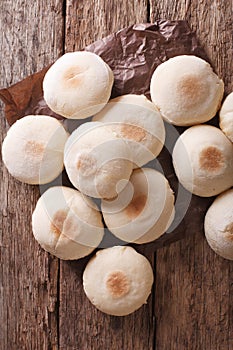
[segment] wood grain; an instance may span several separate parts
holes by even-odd
[[[169,349],[181,350],[186,349],[225,350],[233,348],[233,264],[219,257],[211,251],[206,242],[202,231],[194,235],[163,249],[157,251],[156,270],[155,309],[156,319],[156,349],[162,350]],[[171,1],[165,0],[160,2],[152,0],[150,9],[152,21],[157,18],[187,19],[192,28],[196,30],[201,43],[204,47],[214,65],[216,71],[224,79],[226,92],[233,91],[232,70],[232,4],[231,0],[197,1],[177,0]]]
[[[101,38],[113,32],[131,24],[143,22],[147,22],[147,0],[131,0],[127,1],[123,0],[116,1],[112,0],[107,1],[103,0],[96,1],[92,0],[87,1],[83,0],[78,1],[74,0],[67,0],[66,5],[66,24],[65,47],[66,51],[73,51],[82,48],[96,40]]]
[[[60,271],[60,349],[67,350],[72,349],[89,350],[106,349],[123,350],[121,349],[149,350],[153,349],[154,328],[152,306],[152,298],[150,298],[149,303],[132,315],[122,318],[105,315],[94,308],[87,299],[82,288],[82,270],[80,270],[80,261],[68,263],[61,261]],[[121,28],[137,22],[145,22],[147,17],[147,12],[146,1],[100,1],[78,2],[68,0],[67,5],[66,30],[66,50],[69,51],[80,49],[93,41]]]
[[[39,194],[39,188],[22,184],[12,178],[1,164],[0,175],[0,190],[1,196],[0,207],[1,211],[0,222],[1,227],[0,238],[0,311],[1,318],[0,335],[0,349],[22,350],[35,349],[56,349],[58,344],[57,311],[57,296],[58,260],[50,256],[39,248],[33,238],[30,225],[32,212]],[[63,50],[63,25],[62,2],[54,0],[49,1],[43,0],[26,2],[22,0],[9,1],[3,0],[1,4],[0,21],[2,30],[0,40],[1,62],[0,85],[4,87],[16,82],[28,75],[39,70],[61,54]],[[3,106],[1,103],[0,135],[1,144],[6,131],[6,126],[3,111]]]
[[[200,231],[197,234],[189,238],[176,243],[157,252],[156,277],[157,281],[155,295],[156,301],[155,305],[156,323],[156,343],[157,349],[188,349],[223,350],[232,349],[233,343],[232,314],[233,316],[232,303],[232,263],[229,262],[219,257],[211,251],[204,239]]]
[[[0,337],[0,350],[29,350],[53,349],[74,350],[124,349],[134,350],[184,350],[229,350],[233,348],[233,265],[217,256],[209,249],[201,232],[158,251],[155,266],[154,256],[148,256],[155,267],[156,285],[148,304],[130,316],[120,318],[107,316],[96,310],[85,297],[82,287],[82,272],[87,260],[76,262],[61,262],[42,251],[32,238],[30,223],[31,217],[39,192],[37,188],[21,184],[9,176],[5,168],[0,167],[0,207],[1,211],[0,224],[0,311],[1,318]],[[224,78],[227,93],[232,89],[232,5],[230,0],[160,0],[99,1],[71,0],[36,0],[32,1],[16,0],[1,0],[0,22],[4,28],[0,40],[2,62],[0,76],[1,87],[7,86],[40,69],[61,55],[64,49],[68,51],[76,50],[111,32],[133,23],[147,21],[149,8],[151,21],[160,18],[187,19],[198,35],[217,71]],[[7,128],[3,116],[3,108],[1,104],[0,139],[1,143]]]

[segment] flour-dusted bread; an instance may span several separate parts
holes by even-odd
[[[225,101],[224,101],[219,114],[220,118],[220,127],[226,136],[233,142],[233,92],[226,97]]]
[[[220,129],[209,125],[197,125],[188,129],[178,138],[173,151],[173,163],[176,174],[181,184],[189,191],[199,196],[206,197],[217,195],[229,188],[233,185],[233,145]]]
[[[91,52],[77,51],[78,52],[67,53],[58,59],[48,70],[44,78],[43,84],[44,98],[48,106],[55,112],[67,118],[74,119],[82,119],[93,115],[101,110],[109,100],[114,79],[113,73],[108,65],[97,55]]]
[[[228,190],[217,197],[208,210],[205,217],[204,227],[205,229],[205,234],[207,241],[212,249],[218,254],[226,259],[233,260],[233,189]]]
[[[210,65],[204,60],[194,56],[181,55],[170,59],[157,67],[152,76],[150,90],[152,100],[158,108],[165,120],[172,124],[182,126],[188,126],[202,123],[207,121],[214,117],[220,106],[224,91],[224,86],[223,82],[213,71]]]
[[[11,175],[22,182],[30,184],[45,184],[55,179],[63,170],[63,154],[65,144],[68,138],[68,134],[62,125],[57,119],[43,115],[29,115],[20,119],[13,124],[7,133],[7,134],[2,145],[2,155],[3,161]]]
[[[111,123],[114,131],[127,142],[130,147],[132,155],[132,159],[136,167],[140,167],[158,156],[163,147],[165,139],[165,130],[163,120],[160,113],[153,103],[148,100],[144,95],[138,95],[128,94],[112,99],[99,113],[94,116],[93,120],[105,123]]]
[[[131,161],[131,155],[129,147],[125,141],[115,135],[110,127],[102,123],[96,122],[89,122],[82,125],[73,132],[66,143],[64,158],[65,167],[70,180],[75,187],[88,196],[99,198],[114,198],[126,185],[132,172],[133,165]]]
[[[39,199],[32,216],[32,226],[34,237],[45,250],[61,259],[69,260],[78,259],[88,255],[99,245],[104,235],[104,231],[101,214],[93,201],[78,191],[67,187],[60,186],[56,186],[48,189]]]
[[[148,260],[142,255],[138,253],[131,247],[116,246],[114,247],[98,251],[94,257],[89,261],[84,271],[83,280],[84,291],[91,302],[98,309],[103,312],[111,315],[120,316],[128,315],[138,309],[144,304],[146,303],[151,291],[153,280],[153,270]]]
[[[174,196],[167,180],[161,173],[153,169],[147,168],[134,170],[126,187],[116,198],[110,201],[102,200],[101,208],[105,222],[109,230],[116,236],[122,240],[128,242],[132,242],[140,244],[153,241],[161,236],[169,227],[174,216]]]

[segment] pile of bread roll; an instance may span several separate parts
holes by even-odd
[[[208,210],[205,219],[205,232],[208,243],[221,256],[233,260],[233,174],[233,93],[228,96],[221,107],[224,90],[224,83],[213,71],[208,63],[196,56],[177,56],[159,65],[152,75],[150,90],[152,102],[142,95],[126,95],[110,100],[114,77],[110,67],[98,56],[93,53],[83,51],[65,54],[50,67],[45,76],[43,83],[44,99],[51,110],[68,119],[82,119],[93,117],[92,121],[85,122],[69,135],[63,124],[54,118],[43,115],[29,115],[19,120],[10,128],[2,145],[3,161],[11,175],[22,182],[30,184],[44,184],[52,181],[65,169],[74,188],[52,185],[39,199],[32,216],[32,226],[34,237],[45,250],[62,259],[79,259],[92,253],[100,244],[104,235],[104,223],[111,232],[126,243],[131,242],[139,244],[153,241],[166,232],[174,218],[174,195],[168,181],[161,172],[143,166],[158,156],[164,146],[165,136],[164,121],[177,126],[189,126],[179,137],[174,147],[172,156],[175,172],[180,183],[193,194],[204,197],[219,195]],[[119,316],[130,314],[147,301],[153,282],[153,272],[149,261],[131,247],[125,245],[99,250],[88,263],[83,274],[83,284],[86,295],[97,308],[106,313]],[[220,107],[220,128],[204,124],[215,116]],[[93,198],[101,199],[101,210],[96,204]]]

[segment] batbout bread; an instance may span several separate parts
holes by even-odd
[[[116,246],[114,247],[98,251],[94,257],[88,262],[83,274],[83,282],[84,290],[88,298],[95,307],[104,313],[117,316],[123,316],[132,313],[146,303],[151,291],[153,280],[153,270],[148,260],[142,255],[138,253],[131,247]]]
[[[48,188],[39,199],[32,216],[32,228],[34,236],[43,249],[61,259],[68,260],[79,259],[90,254],[100,243],[104,235],[104,231],[101,214],[93,201],[76,190],[66,187],[58,186]]]
[[[226,98],[220,110],[219,117],[220,115],[220,127],[224,133],[230,140],[232,143],[233,141],[233,92],[226,97]]]
[[[123,192],[119,193],[118,197],[112,200],[102,200],[101,207],[105,222],[109,230],[116,236],[122,240],[128,242],[133,242],[139,244],[150,242],[160,237],[169,227],[174,217],[174,196],[167,180],[163,175],[154,169],[145,168],[134,170]]]
[[[102,123],[96,122],[88,122],[76,129],[69,138],[65,146],[64,162],[66,170],[70,180],[75,187],[88,196],[99,198],[114,198],[126,185],[132,172],[133,165],[131,161],[131,155],[130,150],[126,142],[115,135],[110,127]]]
[[[29,115],[20,119],[13,124],[7,133],[7,134],[2,145],[2,155],[3,161],[10,174],[17,179],[22,182],[30,184],[44,184],[52,181],[63,171],[63,156],[65,144],[68,138],[68,134],[60,122],[56,119],[49,116],[41,115]]]
[[[233,260],[233,189],[229,189],[229,190],[223,193],[216,198],[206,213],[204,225],[206,239],[211,248],[219,255],[226,259]]]
[[[172,58],[158,66],[152,76],[150,87],[151,98],[159,110],[166,121],[172,124],[180,126],[189,126],[206,122],[214,117],[220,106],[224,91],[224,83],[213,71],[209,63],[195,56],[181,55]]]
[[[67,53],[58,59],[49,69],[45,75],[43,82],[43,86],[44,98],[50,109],[66,118],[73,119],[83,119],[92,116],[101,110],[109,100],[114,79],[113,73],[109,66],[97,55],[91,52],[77,51],[78,52]]]
[[[178,139],[173,150],[173,163],[176,175],[181,184],[189,191],[196,195],[204,197],[208,197],[216,195],[230,188],[233,184],[233,145],[220,129],[209,125],[198,125],[187,129]]]
[[[148,100],[144,95],[138,95],[128,94],[112,99],[108,103],[99,113],[94,116],[93,120],[105,123],[111,123],[114,131],[127,142],[131,150],[134,167],[140,167],[158,156],[163,147],[165,140],[165,130],[163,120],[159,112],[153,103]]]

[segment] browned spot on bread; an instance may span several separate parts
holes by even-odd
[[[147,197],[145,194],[139,194],[141,195],[137,195],[133,196],[132,200],[125,209],[126,214],[130,219],[134,219],[135,218],[141,213],[145,206],[146,205]]]
[[[96,160],[91,154],[85,153],[81,153],[79,156],[76,164],[77,168],[83,176],[89,176],[95,174],[95,173],[97,169],[97,164]]]
[[[55,214],[52,220],[50,228],[51,230],[55,235],[60,236],[60,235],[62,232],[64,222],[67,216],[67,211],[63,210],[58,210]]]
[[[226,230],[225,230],[228,235],[227,236],[228,239],[233,242],[233,222],[229,224],[228,225],[226,228]]]
[[[128,139],[133,140],[137,142],[141,142],[144,138],[145,139],[147,133],[146,132],[143,128],[138,126],[124,123],[120,128],[121,136]]]
[[[82,242],[78,242],[78,238],[79,230],[80,227],[77,225],[79,224],[78,219],[78,215],[74,213],[73,214],[68,216],[65,221],[63,225],[63,228],[62,233],[68,238],[75,241],[76,243],[80,243]],[[76,240],[75,238],[76,236]]]
[[[25,146],[25,152],[30,155],[34,157],[41,157],[43,155],[44,151],[44,145],[41,143],[34,141],[28,141]]]
[[[205,95],[206,91],[206,87],[204,82],[198,77],[194,75],[190,74],[191,75],[187,75],[183,76],[181,80],[179,81],[177,89],[180,96],[181,94],[182,98],[186,98],[185,102],[186,104],[191,106],[192,104],[196,103],[200,100],[202,100]]]
[[[76,66],[70,66],[65,72],[63,76],[63,78],[65,86],[71,88],[76,87],[82,83],[83,81],[83,75],[82,73],[84,72],[83,68]]]
[[[114,271],[116,272],[112,272],[108,277],[106,283],[107,288],[113,297],[118,298],[119,298],[125,295],[129,292],[130,286],[129,281],[127,277],[123,272],[119,271]]]
[[[211,146],[202,150],[199,157],[199,162],[200,168],[209,172],[215,172],[221,169],[224,164],[224,158],[222,152],[217,148],[213,146]]]

